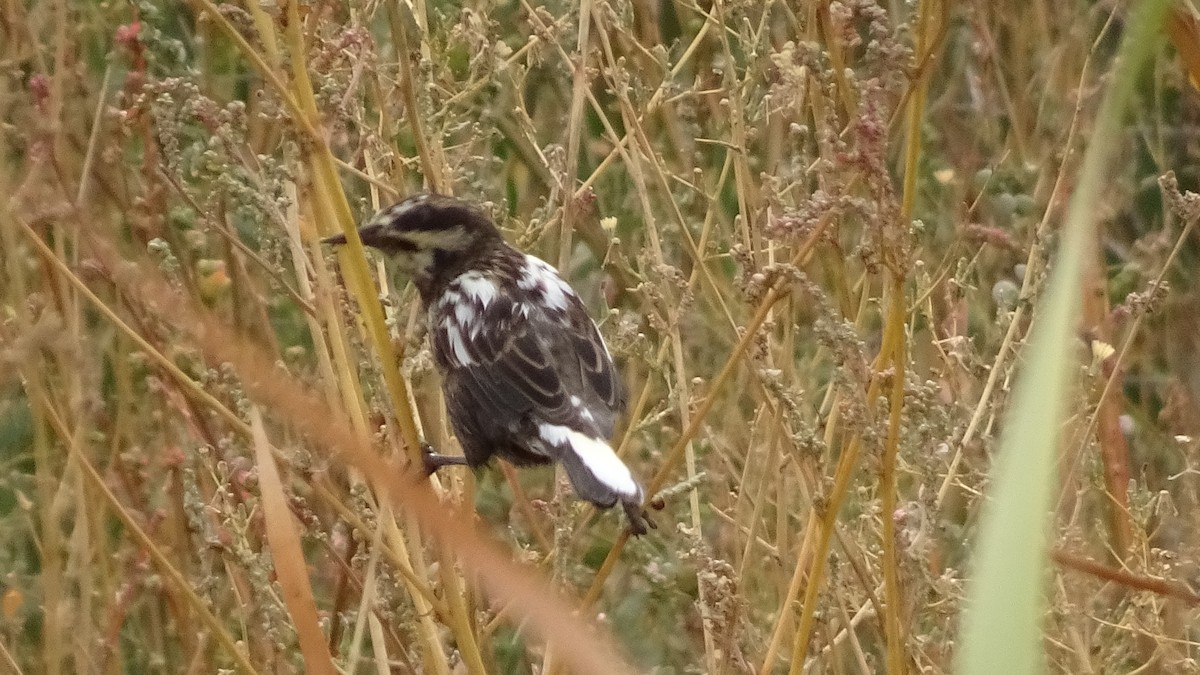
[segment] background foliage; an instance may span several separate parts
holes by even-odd
[[[4,665],[18,672],[532,672],[949,672],[969,555],[1012,376],[1039,303],[1059,224],[1125,24],[1125,8],[1108,3],[638,2],[525,3],[103,4],[59,0],[0,6],[0,251],[0,521]],[[1095,211],[1100,236],[1088,259],[1069,419],[1062,425],[1045,648],[1053,672],[1185,672],[1196,667],[1200,382],[1196,218],[1195,113],[1196,20],[1179,5],[1151,70],[1143,78]],[[584,509],[550,470],[449,471],[427,491],[403,469],[419,437],[452,451],[413,290],[397,286],[358,250],[334,255],[315,242],[422,188],[483,202],[516,244],[556,264],[584,295],[625,375],[632,403],[615,443],[652,492],[656,532],[630,542],[617,515]]]

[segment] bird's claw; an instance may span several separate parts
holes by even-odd
[[[634,503],[624,503],[623,507],[629,522],[628,529],[632,536],[641,536],[647,534],[650,529],[657,529],[657,524],[648,518],[648,513],[640,504]]]
[[[421,447],[423,467],[426,477],[430,476],[435,473],[441,468],[447,466],[465,466],[469,464],[464,456],[444,455],[435,453],[433,447],[427,442],[422,441]]]

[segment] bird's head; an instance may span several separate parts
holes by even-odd
[[[467,202],[451,197],[434,194],[420,194],[408,198],[380,211],[357,231],[362,243],[383,252],[396,271],[410,278],[424,299],[428,300],[445,283],[467,269],[497,246],[504,245],[500,232],[485,213]],[[347,240],[343,233],[321,240],[329,244],[345,244]]]

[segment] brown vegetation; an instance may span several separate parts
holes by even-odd
[[[0,5],[0,542],[0,668],[21,672],[606,673],[949,672],[973,534],[1009,391],[1056,242],[1056,229],[1123,26],[1124,8],[1107,3],[650,2],[510,3],[85,3],[62,0]],[[1144,78],[1102,201],[1083,307],[1072,415],[1063,427],[1046,650],[1054,672],[1186,672],[1197,667],[1200,560],[1200,306],[1196,187],[1196,21],[1179,9],[1167,33],[1181,51],[1162,50]],[[424,188],[484,202],[513,242],[553,263],[582,291],[627,379],[631,406],[614,443],[647,485],[658,530],[630,541],[618,516],[580,505],[550,470],[448,471],[428,487],[408,468],[422,438],[453,451],[415,297],[359,251],[329,252],[316,239],[348,228],[399,197]]]

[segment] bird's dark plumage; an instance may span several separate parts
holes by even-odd
[[[510,247],[487,215],[464,201],[428,193],[406,199],[380,212],[357,232],[364,244],[381,250],[414,284],[426,309],[433,352],[440,371],[450,420],[464,451],[466,463],[475,467],[498,455],[520,466],[561,461],[578,495],[604,509],[620,502],[629,516],[632,531],[644,534],[643,489],[608,443],[616,418],[625,406],[624,388],[602,339],[579,297],[548,263]],[[326,243],[345,244],[344,234],[326,239]]]

